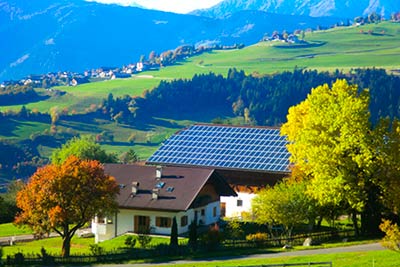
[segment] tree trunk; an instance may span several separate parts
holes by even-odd
[[[69,257],[70,255],[70,251],[71,239],[72,237],[70,232],[69,231],[69,225],[67,224],[65,224],[63,228],[63,233],[62,237],[63,241],[62,248],[62,257]]]
[[[62,257],[68,257],[70,256],[70,252],[71,238],[68,233],[67,235],[63,237],[62,252]]]
[[[354,211],[352,213],[352,218],[353,226],[355,231],[355,235],[358,236],[359,236],[359,233],[360,235],[358,224],[357,213],[358,212]]]
[[[369,187],[368,194],[368,198],[364,210],[361,214],[361,230],[364,235],[374,235],[380,233],[379,224],[381,223],[383,207],[379,200],[379,190],[378,186],[373,185]]]
[[[318,220],[317,225],[317,229],[321,229],[322,222],[323,220],[323,216],[321,215]]]

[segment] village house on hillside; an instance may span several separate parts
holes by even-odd
[[[280,128],[262,127],[217,125],[197,124],[182,130],[172,136],[147,160],[148,165],[179,166],[201,168],[212,168],[221,176],[235,189],[237,196],[221,196],[221,215],[228,217],[242,217],[243,213],[251,212],[251,202],[258,190],[274,184],[290,174],[289,165],[289,154],[286,147],[287,141],[285,137],[280,135]]]
[[[220,196],[236,196],[235,192],[221,176],[212,169],[201,168],[161,167],[137,165],[105,164],[105,172],[115,178],[120,187],[120,193],[118,197],[119,212],[106,218],[95,218],[92,223],[92,231],[95,235],[96,242],[104,241],[128,232],[140,233],[147,230],[152,234],[160,234],[169,235],[171,231],[172,219],[176,217],[178,228],[178,234],[188,232],[190,223],[196,219],[199,225],[210,225],[220,220]]]

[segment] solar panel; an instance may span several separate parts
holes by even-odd
[[[195,125],[180,131],[166,140],[162,146],[148,159],[147,164],[204,166],[207,167],[237,169],[279,172],[289,172],[289,154],[286,148],[287,142],[285,137],[280,135],[280,130],[276,128],[258,127],[230,126],[212,125]]]

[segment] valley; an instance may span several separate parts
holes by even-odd
[[[0,107],[1,112],[19,112],[24,105],[30,111],[50,114],[51,110],[59,112],[61,115],[57,123],[57,132],[51,132],[51,118],[38,120],[26,118],[22,120],[15,116],[4,121],[2,125],[8,125],[0,129],[0,136],[2,140],[16,144],[30,143],[38,157],[48,157],[53,149],[59,146],[74,135],[113,136],[100,141],[106,150],[119,154],[133,147],[141,159],[145,159],[153,153],[162,141],[181,128],[197,122],[209,122],[216,118],[233,118],[237,116],[230,111],[224,111],[206,108],[188,113],[184,118],[156,117],[133,117],[130,123],[118,122],[109,117],[98,116],[95,110],[111,93],[114,98],[123,98],[126,94],[133,99],[143,96],[145,91],[150,91],[159,85],[161,81],[171,81],[179,79],[190,79],[195,75],[205,75],[211,72],[226,77],[230,69],[244,70],[245,74],[257,77],[296,70],[313,70],[333,72],[338,71],[346,73],[355,68],[383,68],[389,73],[397,74],[400,67],[400,23],[382,22],[383,23],[346,27],[339,27],[327,30],[306,32],[304,37],[306,44],[290,44],[277,41],[263,41],[238,50],[226,50],[209,52],[180,61],[175,65],[166,67],[156,71],[145,71],[128,78],[89,83],[76,86],[64,86],[50,88],[66,93],[54,95],[41,101]],[[40,94],[49,93],[43,89],[35,89]],[[243,118],[238,117],[235,123],[243,123]],[[3,179],[9,179],[9,173],[3,173]],[[134,140],[127,141],[132,135]]]

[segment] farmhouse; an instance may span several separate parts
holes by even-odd
[[[167,140],[148,160],[146,164],[155,165],[212,168],[229,183],[236,192],[238,196],[221,196],[221,215],[229,217],[240,217],[251,210],[251,201],[257,191],[265,186],[274,184],[289,174],[289,154],[286,147],[287,143],[286,138],[280,135],[280,128],[241,126],[196,124],[178,132]]]
[[[210,225],[220,220],[220,196],[237,196],[233,190],[220,175],[210,168],[191,168],[112,164],[105,164],[105,173],[115,177],[120,187],[120,193],[118,197],[119,212],[106,218],[95,217],[92,223],[92,231],[95,235],[96,242],[100,242],[128,232],[149,232],[153,234],[162,234],[169,235],[171,231],[172,219],[177,218],[178,234],[187,232],[192,221],[197,220],[198,225]]]

